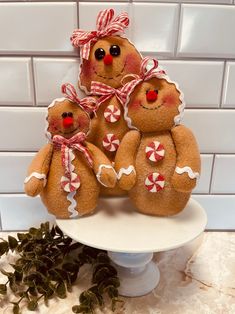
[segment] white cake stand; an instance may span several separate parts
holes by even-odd
[[[65,220],[57,219],[56,221],[61,230],[76,241],[95,248],[107,250],[109,255],[118,271],[121,284],[119,290],[120,295],[132,297],[144,295],[152,291],[157,285],[160,279],[160,275],[158,267],[152,262],[153,252],[158,252],[173,249],[182,246],[196,238],[204,231],[207,221],[207,217],[203,208],[194,200],[191,198],[186,207],[180,214],[170,217],[157,217],[144,215],[136,212],[135,208],[127,198],[103,198],[99,200],[98,211],[93,215],[76,219]]]

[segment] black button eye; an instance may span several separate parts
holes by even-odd
[[[158,90],[157,89],[153,90],[158,94]]]
[[[104,58],[105,54],[105,53],[104,49],[100,48],[98,48],[97,50],[96,48],[95,54],[95,58],[98,60],[100,60]]]
[[[72,112],[68,112],[67,115],[69,117],[73,117],[73,113]]]
[[[62,115],[62,118],[66,118],[68,114],[66,113],[68,112],[64,112]]]
[[[146,89],[146,96],[149,91],[149,88],[147,91]]]
[[[110,48],[110,54],[113,56],[119,56],[121,52],[120,47],[117,45],[112,45]]]

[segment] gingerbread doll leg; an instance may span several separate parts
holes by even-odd
[[[124,137],[118,149],[115,160],[115,168],[117,173],[118,181],[119,186],[124,190],[130,190],[134,185],[136,181],[135,160],[136,153],[140,142],[140,134],[137,130],[132,130],[127,133]]]
[[[190,192],[196,186],[196,182],[199,177],[200,171],[200,155],[197,143],[194,136],[190,130],[181,124],[180,126],[174,127],[171,131],[173,139],[175,144],[177,155],[177,159],[175,171],[171,181],[173,186],[177,191],[184,192]]]
[[[24,185],[25,193],[30,196],[34,196],[39,195],[46,183],[47,173],[48,173],[52,156],[53,148],[52,144],[48,144],[41,148],[40,150],[34,158],[30,165],[28,169],[27,176],[24,182]]]

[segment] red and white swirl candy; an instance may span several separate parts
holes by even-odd
[[[160,174],[156,172],[152,172],[154,173],[149,174],[145,180],[145,186],[149,192],[155,193],[160,191],[164,188],[165,182],[165,177]]]
[[[113,105],[110,105],[105,109],[104,114],[105,120],[110,123],[114,123],[118,121],[119,120],[121,116],[121,112],[119,108],[118,107]]]
[[[107,134],[106,135],[103,139],[103,142],[102,143],[104,148],[108,151],[113,152],[117,150],[119,146],[120,142],[116,135],[111,133]]]
[[[71,179],[65,176],[62,176],[61,181],[61,186],[63,190],[70,193],[75,191],[79,188],[81,184],[80,179],[78,175],[74,173],[71,174]]]
[[[163,159],[165,154],[165,150],[163,145],[159,142],[157,141],[153,141],[147,146],[146,146],[145,150],[146,156],[150,161],[155,162],[156,162]]]

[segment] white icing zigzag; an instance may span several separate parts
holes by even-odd
[[[200,175],[199,174],[198,172],[193,172],[193,171],[190,167],[186,166],[182,168],[178,167],[176,167],[175,171],[179,174],[187,173],[190,179],[196,179],[194,178],[198,179]]]
[[[130,175],[131,171],[132,172],[136,173],[135,169],[133,165],[128,166],[130,167],[125,168],[121,168],[118,173],[117,175],[117,179],[120,180],[120,178],[121,178],[123,174],[128,175]]]
[[[78,216],[79,215],[77,211],[76,209],[75,211],[75,208],[77,204],[77,203],[74,198],[75,194],[76,194],[76,190],[72,192],[70,192],[67,196],[67,200],[72,203],[71,204],[68,208],[68,211],[71,213],[70,218],[74,218]]]
[[[101,176],[102,168],[112,169],[114,171],[115,175],[116,173],[113,167],[109,165],[101,164],[98,169],[98,171],[96,175],[97,179],[101,185],[105,186],[106,187],[108,186],[104,184],[101,180]]]
[[[36,178],[41,180],[42,178],[44,181],[44,185],[45,187],[47,180],[46,181],[46,176],[47,175],[36,172],[31,173],[28,177],[25,178],[24,182],[25,184],[30,181],[30,180],[32,177],[36,177]]]

